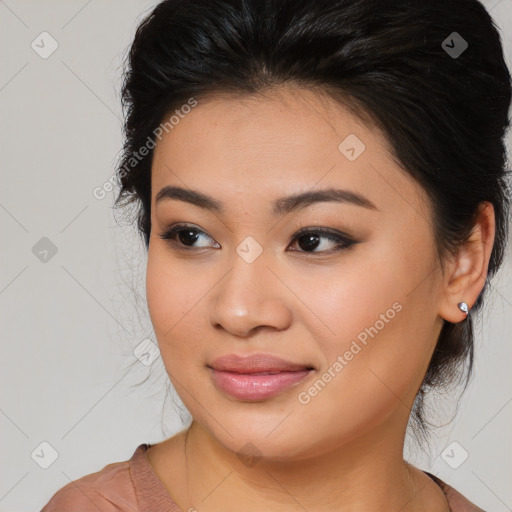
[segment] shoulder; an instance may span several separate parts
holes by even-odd
[[[486,512],[482,509],[468,499],[455,489],[452,487],[447,485],[446,493],[447,499],[451,508],[453,512]]]
[[[96,512],[100,511],[105,512],[138,512],[137,500],[130,473],[130,460],[108,464],[99,471],[92,473],[70,482],[56,492],[40,512]]]
[[[436,476],[426,471],[423,472],[426,474],[440,486],[445,494],[451,510],[454,512],[485,512],[485,511],[472,502],[454,488]]]

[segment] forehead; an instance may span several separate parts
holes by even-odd
[[[397,189],[415,188],[411,178],[399,168],[392,155],[386,137],[374,126],[362,120],[348,107],[321,93],[293,87],[282,87],[266,94],[248,96],[224,94],[201,101],[185,115],[157,142],[152,167],[152,201],[163,186],[171,184],[204,191],[225,201],[263,199],[326,186],[340,186],[362,192],[374,202],[373,196],[387,194],[390,201],[396,200]],[[383,180],[388,183],[388,190],[383,189]]]
[[[194,108],[163,134],[163,139],[157,143],[155,153],[159,156],[171,156],[182,159],[186,153],[196,159],[215,151],[215,160],[219,162],[224,158],[234,159],[237,155],[256,155],[259,162],[286,154],[288,159],[294,153],[298,158],[311,156],[311,151],[321,149],[338,157],[338,145],[349,133],[357,133],[360,139],[365,139],[369,144],[372,130],[346,107],[319,90],[313,91],[292,86],[283,86],[258,94],[248,95],[219,93],[212,97],[200,98]],[[379,145],[386,145],[386,141],[377,135]],[[193,146],[199,151],[190,155],[190,150]]]

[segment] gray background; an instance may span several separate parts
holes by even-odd
[[[159,357],[148,367],[135,358],[134,349],[145,339],[155,340],[145,308],[145,253],[130,218],[112,210],[113,191],[102,200],[94,199],[93,190],[111,177],[122,145],[119,93],[122,60],[138,22],[156,2],[127,0],[0,1],[0,146],[1,150],[0,221],[1,230],[0,307],[2,338],[0,397],[0,512],[39,510],[58,489],[70,481],[103,468],[108,463],[127,460],[140,442],[158,442],[183,428],[177,408],[164,398],[168,380]],[[512,357],[512,258],[510,249],[503,269],[494,281],[482,321],[477,326],[475,375],[460,404],[455,420],[435,433],[429,454],[407,442],[405,455],[413,463],[440,476],[480,506],[495,512],[512,510],[512,390],[510,372]],[[484,1],[501,30],[510,67],[512,59],[512,5],[510,0]],[[58,42],[58,49],[44,60],[30,45],[45,30]],[[450,398],[436,397],[437,422],[447,423],[457,411]],[[55,254],[36,251],[50,247],[46,237],[57,250]],[[50,465],[52,449],[59,455]]]

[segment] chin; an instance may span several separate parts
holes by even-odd
[[[311,441],[315,439],[314,432],[291,430],[285,428],[286,420],[279,424],[286,415],[280,417],[279,422],[273,418],[271,422],[267,421],[255,421],[254,415],[244,421],[223,422],[221,427],[213,419],[206,427],[209,434],[225,448],[231,451],[248,466],[254,465],[259,460],[264,459],[269,462],[288,461],[307,459],[324,450],[317,444],[310,446]],[[324,449],[327,452],[333,444],[323,439]],[[288,428],[293,424],[289,423]]]

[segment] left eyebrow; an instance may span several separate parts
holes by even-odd
[[[321,202],[330,202],[350,204],[374,210],[378,210],[374,203],[367,198],[355,192],[342,189],[328,188],[326,189],[304,192],[279,198],[273,202],[273,214],[277,216],[285,214],[295,210],[302,209],[310,205]],[[174,186],[165,186],[156,194],[155,203],[157,204],[165,199],[169,200],[173,199],[180,200],[223,215],[225,210],[221,202],[201,192],[180,187]]]
[[[273,209],[274,215],[281,215],[295,210],[304,208],[312,204],[320,202],[331,202],[351,204],[375,210],[379,209],[367,198],[355,192],[342,189],[328,188],[323,190],[310,191],[289,196],[278,199],[274,202],[274,207]]]

